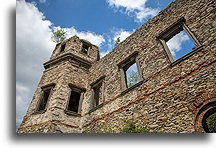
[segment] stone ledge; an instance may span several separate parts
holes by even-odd
[[[144,82],[142,81],[139,82],[128,88],[122,91],[121,94],[122,95],[126,94],[126,93],[135,88],[139,86]]]
[[[44,63],[44,68],[46,69],[50,67],[50,65],[55,65],[55,64],[60,62],[61,61],[67,60],[68,59],[72,59],[84,65],[89,68],[90,67],[91,67],[92,62],[90,62],[86,60],[82,59],[79,57],[71,53],[68,53],[64,54],[54,59],[52,59]]]
[[[81,117],[81,114],[71,111],[67,110],[63,111],[68,115],[79,117]]]
[[[178,59],[170,64],[171,68],[172,67],[178,64],[187,59],[196,53],[202,50],[203,49],[205,49],[201,46],[198,47],[192,51]]]
[[[90,109],[89,113],[93,112],[98,109],[100,108],[105,104],[101,103],[103,104],[98,105],[95,107],[91,109]]]

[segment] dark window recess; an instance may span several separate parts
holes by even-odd
[[[63,52],[65,50],[66,44],[65,44],[61,45],[60,53],[61,52]]]
[[[93,107],[95,107],[102,103],[103,100],[101,99],[103,99],[102,94],[102,83],[98,84],[97,86],[93,88],[94,92],[93,105]]]
[[[48,100],[51,90],[51,88],[47,89],[43,91],[43,96],[38,107],[38,110],[36,111],[40,112],[45,110]]]
[[[82,45],[81,52],[85,54],[88,54],[88,51],[90,47],[88,44],[84,43]]]
[[[71,111],[78,113],[79,105],[80,97],[80,93],[73,91],[71,91],[70,100],[68,105],[68,109],[66,110]]]

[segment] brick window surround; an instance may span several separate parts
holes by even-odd
[[[186,20],[184,18],[180,18],[178,21],[171,25],[163,31],[158,35],[158,38],[162,44],[166,53],[166,55],[168,59],[171,64],[171,65],[175,65],[175,64],[180,62],[189,57],[198,51],[200,51],[202,46],[201,45],[195,36],[190,30],[186,24]],[[176,35],[177,34],[184,30],[194,44],[195,46],[192,50],[192,51],[187,54],[176,60],[175,61],[170,51],[166,42]]]
[[[208,130],[207,127],[206,123],[204,121],[208,116],[208,115],[216,112],[216,100],[215,98],[211,98],[213,99],[210,99],[204,102],[198,109],[195,116],[195,132],[202,133],[208,132],[210,131],[206,131]]]

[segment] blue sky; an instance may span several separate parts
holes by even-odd
[[[40,79],[43,71],[43,63],[48,61],[55,46],[55,44],[51,40],[52,31],[57,28],[61,28],[67,30],[67,38],[76,35],[91,42],[99,47],[101,57],[105,55],[112,50],[115,41],[119,36],[122,41],[148,20],[148,19],[154,17],[161,10],[167,7],[173,0],[25,0],[17,0],[16,13],[16,93],[16,107],[17,105],[16,113],[16,126],[18,127],[22,120],[32,99],[32,97]],[[187,42],[187,38],[183,33],[168,43],[174,53],[181,50],[183,47],[180,43]]]

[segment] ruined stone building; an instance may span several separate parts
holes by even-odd
[[[125,121],[133,121],[137,127],[145,128],[150,131],[160,131],[166,133],[178,133],[209,132],[205,121],[207,117],[216,112],[215,97],[215,0],[177,0],[170,4],[167,8],[151,19],[139,28],[122,42],[115,47],[112,51],[102,58],[99,55],[98,47],[87,41],[74,36],[57,44],[49,60],[44,65],[44,71],[26,115],[17,133],[75,133],[104,131],[110,129],[118,131],[124,127]],[[168,41],[181,32],[182,30],[187,34],[194,45],[190,52],[186,53],[177,59],[174,58],[167,44]],[[138,75],[135,83],[129,84],[128,75],[127,71],[134,64]]]

